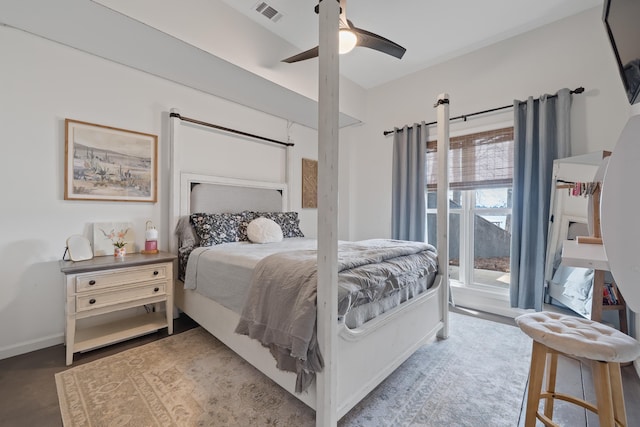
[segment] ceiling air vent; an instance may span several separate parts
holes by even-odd
[[[257,12],[266,17],[273,22],[277,22],[283,15],[271,6],[264,2],[260,2],[256,5],[255,9]]]

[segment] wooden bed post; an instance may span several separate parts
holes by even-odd
[[[442,279],[442,291],[444,294],[441,307],[444,324],[443,328],[438,332],[438,337],[443,338],[447,338],[449,334],[448,310],[449,294],[449,246],[448,239],[449,217],[449,197],[448,192],[449,188],[448,165],[449,143],[449,95],[445,93],[439,95],[436,105],[437,111],[437,143],[438,165],[437,190],[437,234],[438,266]]]
[[[181,181],[180,177],[181,163],[181,153],[178,146],[180,122],[179,118],[170,116],[169,121],[170,135],[169,139],[170,147],[170,163],[171,187],[169,192],[170,202],[170,210],[171,214],[169,218],[169,253],[178,254],[178,243],[174,232],[181,210],[180,211]],[[180,114],[179,109],[171,108],[170,113]]]
[[[285,183],[289,192],[293,191],[292,190],[292,180],[294,175],[292,171],[293,164],[292,160],[293,156],[293,146],[287,146],[285,150]],[[292,206],[291,198],[289,196],[287,203],[286,210],[290,211],[294,210]]]
[[[318,158],[318,247],[317,336],[321,353],[324,359],[324,368],[321,373],[316,375],[317,398],[316,411],[316,427],[337,426],[337,276],[338,167],[339,111],[339,74],[338,41],[339,3],[332,0],[320,1],[319,14],[319,77]]]

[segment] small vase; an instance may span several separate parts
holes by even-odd
[[[124,257],[126,254],[126,247],[120,247],[122,248],[115,247],[114,250],[114,256],[120,257]]]

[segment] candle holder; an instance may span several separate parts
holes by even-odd
[[[145,240],[145,245],[144,250],[141,250],[141,253],[146,254],[156,254],[159,252],[157,243],[158,237],[158,231],[153,225],[151,221],[146,221]]]

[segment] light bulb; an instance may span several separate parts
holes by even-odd
[[[347,29],[339,29],[339,54],[344,54],[350,52],[356,46],[357,42],[357,36],[351,31]]]

